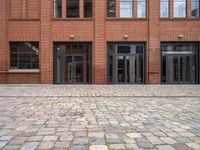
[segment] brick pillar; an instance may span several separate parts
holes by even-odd
[[[49,84],[53,83],[53,53],[51,35],[51,26],[52,8],[52,1],[46,0],[41,0],[41,33],[40,50],[40,63],[41,79],[41,83],[44,84]]]
[[[133,0],[133,18],[137,18],[137,0]]]
[[[186,14],[187,12],[187,18],[191,18],[191,14],[192,16],[191,11],[191,0],[187,0],[186,4],[187,3],[186,7],[187,5],[186,12],[187,10]]]
[[[169,0],[169,14],[170,18],[173,18],[174,14],[173,16],[174,11],[174,7],[173,0]]]
[[[80,18],[84,18],[84,0],[79,0],[79,8],[80,12],[79,10],[79,16]]]
[[[62,0],[62,18],[66,18],[66,8],[67,4],[66,6],[66,0]]]
[[[159,10],[159,0],[155,0],[153,1],[149,1],[149,8],[152,8],[150,9],[149,10],[149,32],[148,49],[148,65],[149,63],[148,70],[148,83],[153,84],[159,84],[160,82],[160,47],[159,30],[159,17],[160,19]]]
[[[94,24],[95,26],[94,40],[93,45],[94,43],[93,50],[93,68],[93,83],[98,84],[106,84],[106,50],[105,35],[105,12],[104,14],[105,6],[105,1],[101,0],[95,0],[94,18],[95,20]]]
[[[1,0],[0,3],[0,65],[1,63],[0,68],[0,83],[6,83],[6,74],[5,72],[7,71],[8,57],[7,52],[8,54],[8,49],[7,32],[7,16],[5,15],[8,15],[8,1],[6,0]]]

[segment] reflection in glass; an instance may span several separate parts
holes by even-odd
[[[200,16],[200,0],[191,0],[191,16],[195,18],[199,18]]]
[[[116,17],[116,0],[107,0],[107,17]]]
[[[146,16],[146,0],[137,0],[137,17],[140,18],[145,18]]]
[[[165,18],[169,17],[169,0],[160,0],[160,16],[161,18]]]
[[[120,17],[123,18],[132,18],[133,14],[133,4],[132,0],[120,0]]]
[[[174,0],[174,17],[186,17],[186,0]]]

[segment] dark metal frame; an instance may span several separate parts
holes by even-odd
[[[53,42],[53,83],[56,84],[60,84],[62,85],[63,83],[57,83],[56,80],[57,74],[56,76],[57,72],[57,65],[56,63],[57,59],[56,46],[60,44],[88,44],[90,49],[89,54],[90,52],[89,57],[90,61],[89,68],[90,66],[89,75],[89,82],[87,83],[64,83],[66,84],[91,84],[92,82],[92,72],[93,74],[92,65],[92,42]]]
[[[109,60],[109,51],[108,53],[109,46],[110,44],[121,45],[127,45],[131,44],[129,45],[133,44],[131,45],[143,44],[144,48],[143,53],[143,83],[140,84],[145,84],[146,82],[146,42],[107,42],[106,53],[107,60],[106,63],[107,61],[106,67],[107,65],[106,73],[107,79],[107,83],[112,85],[113,84],[120,84],[125,85],[127,84],[138,85],[136,84],[141,85],[137,83],[113,83],[109,82],[109,62],[108,64]]]
[[[162,45],[165,44],[170,44],[174,45],[181,44],[194,44],[196,48],[195,50],[196,54],[196,67],[195,80],[196,80],[194,84],[198,84],[200,83],[200,71],[199,73],[200,69],[200,42],[176,42],[172,41],[174,42],[161,42],[160,47],[160,65],[161,63],[160,68],[161,71],[160,76],[160,83],[163,84],[173,84],[171,85],[176,84],[192,84],[194,83],[168,83],[163,82],[162,78],[163,72],[163,64],[162,49]]]

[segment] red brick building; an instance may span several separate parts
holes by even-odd
[[[41,83],[48,84],[59,83],[63,84],[68,83],[74,83],[112,84],[119,83],[144,84],[153,84],[200,83],[200,1],[198,0],[0,0],[0,83]]]

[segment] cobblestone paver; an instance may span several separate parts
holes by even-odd
[[[126,149],[143,150],[147,149],[156,150],[200,150],[200,86],[196,85],[175,85],[171,86],[133,85],[111,85],[107,86],[93,85],[2,85],[0,87],[0,149],[7,150],[32,150],[36,149],[75,150],[121,150]]]

